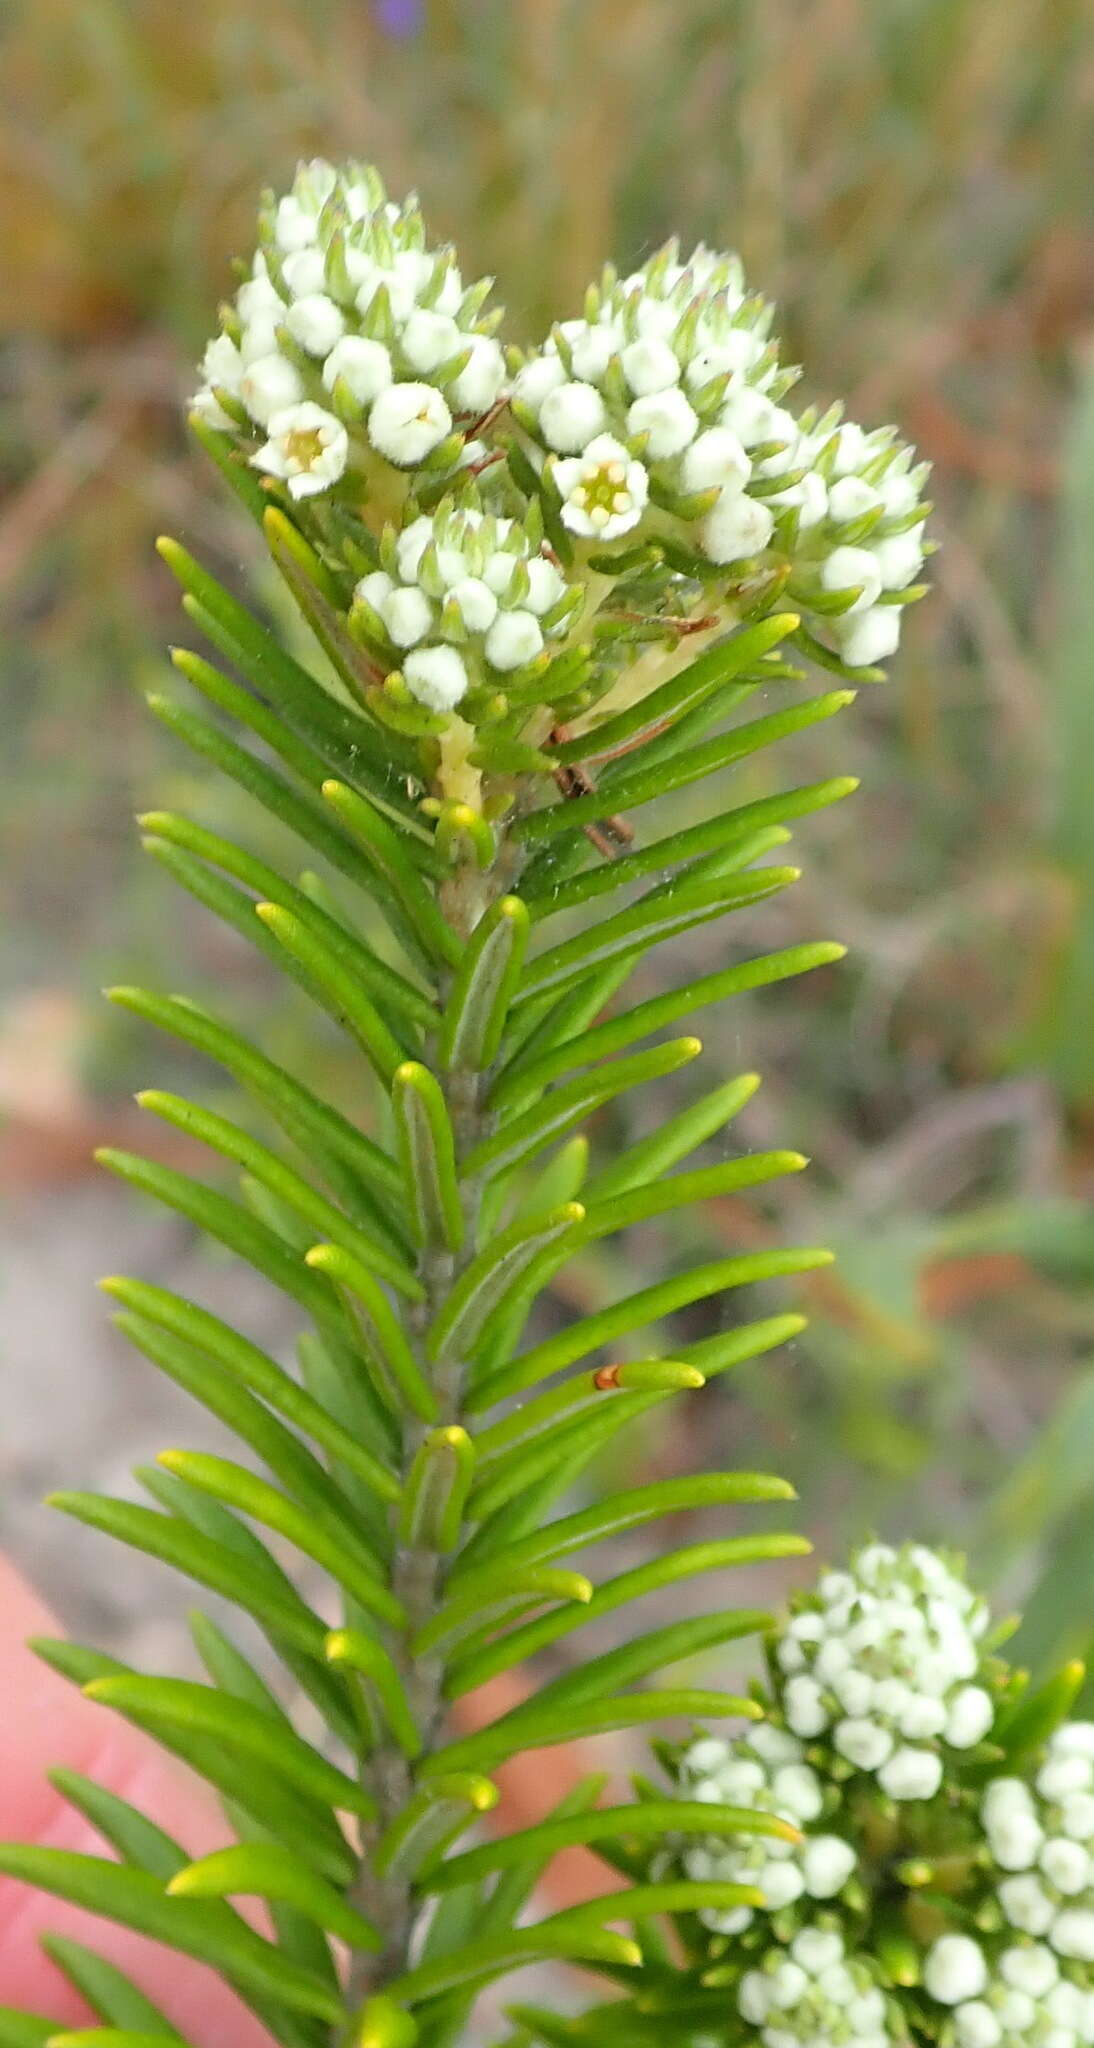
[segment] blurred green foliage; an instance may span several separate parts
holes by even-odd
[[[755,282],[776,299],[812,396],[843,396],[865,424],[893,417],[936,464],[937,592],[915,615],[894,683],[800,747],[801,778],[857,771],[861,794],[808,826],[805,881],[755,920],[766,943],[825,933],[850,941],[852,964],[747,1008],[704,1053],[710,1077],[758,1064],[767,1082],[742,1122],[748,1144],[803,1143],[816,1165],[784,1198],[784,1227],[834,1241],[842,1264],[812,1290],[813,1328],[777,1373],[744,1374],[704,1410],[704,1428],[795,1475],[822,1549],[849,1523],[969,1540],[1017,1593],[1041,1574],[1031,1655],[1081,1646],[1091,1632],[1094,1432],[1094,1122],[1094,379],[1080,367],[1091,324],[1091,40],[1086,0],[434,0],[422,10],[338,0],[17,0],[0,27],[0,444],[5,788],[0,804],[7,987],[92,985],[101,967],[177,978],[176,959],[263,1002],[253,965],[201,919],[164,926],[162,888],[141,871],[129,818],[140,802],[183,800],[187,769],[147,719],[135,688],[159,676],[174,603],[150,541],[167,524],[229,577],[253,574],[239,522],[183,439],[179,408],[233,250],[247,245],[257,189],[315,150],[376,158],[394,189],[417,185],[438,231],[459,240],[468,272],[496,271],[519,333],[572,309],[607,252],[627,265],[670,231],[740,248]],[[136,1042],[104,1040],[90,1029],[100,1091],[119,1095],[138,1071]],[[728,1204],[711,1215],[711,1238],[735,1245],[759,1227],[754,1213]],[[586,1263],[583,1302],[609,1295],[612,1270]],[[650,1443],[658,1467],[689,1460],[685,1446]]]

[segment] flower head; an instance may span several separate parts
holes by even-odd
[[[765,1722],[731,1742],[705,1736],[690,1746],[680,1758],[678,1782],[681,1795],[689,1799],[746,1808],[778,1816],[805,1832],[800,1844],[768,1836],[689,1837],[679,1857],[686,1874],[696,1880],[716,1880],[758,1887],[768,1910],[775,1911],[802,1899],[828,1899],[840,1892],[854,1869],[857,1855],[849,1843],[824,1825],[825,1789],[816,1772],[804,1761],[804,1745],[786,1731]],[[730,1935],[744,1931],[756,1917],[750,1907],[704,1910],[699,1917],[714,1930]]]
[[[1058,1956],[1086,1964],[1094,1964],[1094,1722],[1066,1721],[1051,1737],[1032,1786],[1017,1777],[997,1777],[987,1788],[981,1806],[981,1820],[996,1870],[996,1894],[1006,1920],[1022,1933],[1042,1939]]]
[[[988,1612],[950,1565],[922,1545],[909,1545],[900,1551],[875,1543],[858,1552],[846,1571],[826,1573],[813,1596],[787,1621],[774,1650],[781,1679],[782,1703],[789,1727],[803,1739],[827,1735],[837,1756],[855,1770],[875,1774],[883,1791],[896,1802],[932,1798],[942,1782],[945,1749],[968,1750],[989,1733],[994,1713],[991,1695],[981,1682],[981,1643]]]
[[[901,2041],[884,1994],[868,1962],[861,1956],[848,1955],[839,1933],[818,1927],[804,1927],[786,1949],[771,1948],[756,1968],[745,1971],[738,1988],[738,2008],[742,2017],[758,2030],[759,2040],[768,2048],[884,2048]]]
[[[252,461],[275,414],[295,404],[320,404],[334,415],[346,436],[344,469],[367,468],[371,456],[404,469],[416,469],[451,439],[455,464],[463,432],[492,407],[505,386],[505,360],[482,311],[486,287],[465,288],[450,249],[429,250],[416,202],[390,204],[375,171],[353,163],[339,168],[318,160],[300,166],[290,192],[267,200],[260,219],[260,245],[219,334],[205,352],[194,408],[202,419],[241,441]],[[308,491],[315,494],[337,479],[312,467]],[[258,465],[281,477],[268,456],[271,432]],[[241,419],[244,412],[255,425],[251,433]]]

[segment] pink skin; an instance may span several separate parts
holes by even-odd
[[[101,1839],[46,1781],[46,1770],[62,1764],[94,1778],[148,1813],[195,1855],[228,1840],[227,1828],[209,1792],[117,1716],[83,1698],[78,1689],[49,1670],[24,1645],[28,1634],[57,1635],[57,1625],[11,1567],[0,1559],[0,1837],[95,1853],[107,1853]],[[39,1934],[51,1930],[71,1936],[115,1962],[155,2001],[186,2038],[203,2048],[256,2048],[270,2038],[210,1970],[77,1909],[0,1876],[0,2003],[51,2016],[66,2024],[92,2024],[88,2010],[39,1946]]]

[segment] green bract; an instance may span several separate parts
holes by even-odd
[[[135,1279],[108,1280],[126,1336],[239,1439],[241,1459],[176,1448],[139,1476],[152,1505],[67,1493],[56,1504],[225,1598],[256,1624],[286,1682],[279,1690],[207,1616],[194,1618],[203,1683],[145,1676],[76,1646],[42,1645],[49,1662],[208,1778],[237,1840],[199,1863],[125,1802],[71,1773],[58,1782],[119,1860],[28,1846],[0,1850],[0,1867],[217,1968],[283,2048],[453,2041],[481,1985],[531,1962],[573,1959],[619,1986],[646,1969],[649,2014],[684,2008],[657,1923],[666,1914],[726,1930],[756,1920],[765,1872],[801,1865],[798,1821],[778,1801],[669,1799],[602,1806],[592,1783],[540,1825],[468,1846],[463,1838],[499,1800],[491,1771],[525,1748],[685,1716],[755,1720],[753,1702],[689,1683],[642,1690],[651,1675],[769,1624],[763,1611],[724,1607],[629,1633],[473,1732],[449,1722],[450,1704],[588,1622],[690,1578],[805,1552],[804,1539],[750,1519],[791,1490],[766,1472],[666,1477],[600,1497],[572,1489],[616,1433],[801,1328],[750,1290],[828,1262],[814,1246],[749,1249],[661,1275],[559,1327],[525,1332],[543,1289],[591,1243],[804,1167],[791,1149],[702,1160],[758,1085],[755,1075],[709,1079],[673,1117],[612,1155],[596,1113],[696,1061],[703,1009],[840,958],[832,939],[756,952],[748,912],[798,876],[781,858],[790,823],[850,793],[850,777],[759,790],[751,771],[768,749],[844,709],[850,689],[800,694],[802,653],[853,679],[889,651],[922,554],[922,471],[892,435],[786,409],[791,383],[733,258],[667,252],[623,282],[611,275],[524,365],[495,341],[485,285],[465,286],[451,251],[431,249],[415,205],[392,206],[371,169],[312,163],[262,212],[258,246],[205,356],[193,427],[263,534],[296,617],[292,651],[180,546],[161,545],[207,653],[175,653],[187,693],[153,698],[155,715],[238,793],[239,841],[158,809],[140,820],[148,848],[182,886],[283,972],[346,1039],[356,1087],[336,1103],[313,1066],[294,1072],[196,1002],[125,988],[113,998],[228,1073],[241,1099],[214,1111],[153,1089],[140,1102],[207,1150],[217,1183],[120,1151],[103,1163],[268,1279],[301,1331],[295,1370],[201,1305]],[[117,1970],[69,1942],[50,1950],[103,2022],[90,2038],[133,2048],[169,2025]],[[548,1857],[577,1842],[638,1882],[627,1900],[524,1921]],[[632,976],[665,940],[702,927],[709,970],[688,985],[631,991]],[[683,1547],[611,1577],[597,1546],[672,1515]],[[0,2047],[46,2040],[48,2019],[0,2013]],[[702,1300],[719,1303],[719,1332],[690,1341],[676,1314]],[[272,817],[282,866],[248,843]],[[708,1858],[663,1865],[667,1833]],[[260,1934],[230,1901],[266,1901]],[[751,1731],[756,1760],[773,1755],[764,1726]],[[690,791],[686,820],[664,801]]]

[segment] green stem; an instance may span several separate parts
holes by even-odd
[[[396,1743],[385,1740],[364,1765],[362,1775],[379,1808],[376,1821],[363,1831],[361,1873],[350,1895],[352,1903],[381,1931],[385,1942],[380,1955],[353,1952],[346,1989],[352,2011],[367,1996],[407,1970],[417,1907],[407,1879],[376,1874],[372,1853],[381,1835],[404,1811],[414,1792],[414,1769]],[[407,1612],[407,1626],[388,1641],[423,1743],[423,1757],[438,1747],[446,1708],[442,1693],[443,1660],[435,1655],[413,1655],[411,1644],[437,1611],[444,1596],[445,1560],[433,1548],[401,1543],[396,1552],[390,1583]],[[470,1178],[460,1184],[465,1224],[464,1248],[458,1255],[432,1247],[422,1252],[417,1266],[425,1297],[420,1303],[400,1305],[408,1340],[439,1398],[440,1414],[432,1427],[462,1423],[466,1368],[460,1359],[434,1368],[427,1358],[426,1337],[476,1248],[482,1181]],[[450,927],[466,941],[485,912],[510,887],[522,854],[518,844],[503,836],[492,868],[484,873],[469,862],[458,866],[440,886],[440,907]],[[458,1160],[467,1157],[488,1133],[491,1119],[482,1106],[490,1076],[459,1067],[443,1072],[435,1067],[451,1118]],[[428,1426],[408,1415],[403,1428],[402,1469],[405,1480]],[[448,989],[440,988],[442,1005]]]

